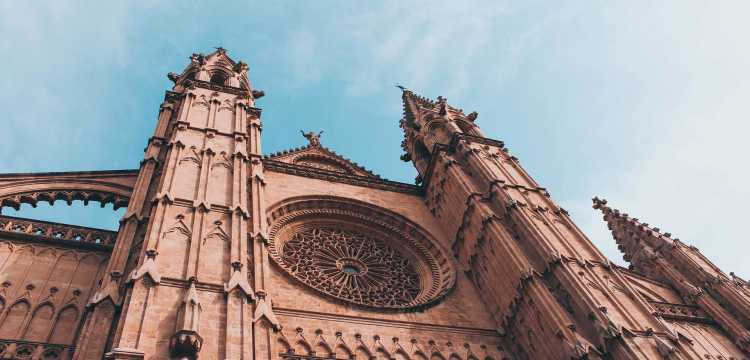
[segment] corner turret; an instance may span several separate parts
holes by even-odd
[[[199,53],[195,53],[190,56],[190,62],[181,74],[171,73],[167,75],[170,80],[174,82],[173,92],[181,92],[187,88],[192,88],[197,82],[207,87],[207,85],[229,89],[251,96],[251,99],[257,99],[265,95],[263,91],[254,89],[248,77],[248,72],[249,68],[247,64],[241,61],[234,61],[227,54],[225,49],[218,47],[215,51],[207,55]]]
[[[404,111],[404,115],[399,125],[404,131],[404,139],[401,145],[405,152],[401,159],[405,161],[412,161],[420,175],[419,179],[425,175],[429,166],[431,156],[436,146],[447,145],[451,142],[453,135],[457,133],[483,137],[481,130],[475,123],[479,113],[473,112],[467,115],[462,110],[449,105],[446,98],[440,96],[434,101],[418,95],[404,87],[399,87],[402,91],[402,96]]]

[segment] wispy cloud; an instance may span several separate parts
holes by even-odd
[[[750,275],[750,259],[741,254],[750,172],[746,162],[750,83],[750,45],[743,36],[750,31],[745,16],[750,8],[748,2],[568,2],[551,7],[547,2],[470,1],[457,7],[456,2],[394,0],[355,6],[343,2],[280,3],[225,2],[221,7],[200,3],[88,3],[57,1],[42,7],[20,2],[0,2],[0,52],[7,70],[0,80],[1,123],[8,134],[1,144],[0,171],[70,170],[137,166],[163,91],[169,86],[163,74],[183,68],[187,55],[221,45],[250,64],[252,81],[270,94],[261,101],[265,117],[264,145],[274,150],[297,144],[297,128],[327,128],[325,143],[392,178],[408,181],[414,177],[412,166],[398,162],[400,103],[393,84],[400,83],[430,96],[445,95],[457,106],[480,111],[479,123],[488,136],[505,140],[527,169],[574,215],[578,223],[611,258],[621,257],[600,218],[589,206],[592,194],[608,197],[611,203],[698,246],[724,268]]]

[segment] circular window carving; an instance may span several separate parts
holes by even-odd
[[[381,240],[354,230],[343,228],[337,224],[319,224],[313,223],[295,232],[285,243],[282,251],[281,260],[291,271],[295,277],[310,285],[314,286],[324,292],[349,301],[376,306],[391,307],[407,305],[416,299],[420,291],[419,277],[409,259],[387,245]]]
[[[272,211],[269,217],[271,224],[269,251],[276,263],[293,277],[316,290],[338,299],[369,307],[388,309],[412,309],[430,305],[446,294],[455,282],[452,264],[422,229],[402,217],[370,205],[349,200],[327,198],[323,199],[311,199],[307,198],[288,202]]]

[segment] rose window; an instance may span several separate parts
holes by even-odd
[[[323,198],[308,197],[292,199],[269,210],[269,253],[277,265],[293,278],[315,290],[330,297],[362,306],[380,309],[419,309],[433,304],[446,295],[455,283],[455,271],[452,260],[422,228],[397,214],[356,200],[328,197]]]
[[[356,231],[325,225],[307,228],[296,233],[284,244],[281,259],[295,276],[302,281],[338,298],[366,305],[387,307],[402,306],[415,300],[420,292],[419,276],[407,258],[374,236]]]

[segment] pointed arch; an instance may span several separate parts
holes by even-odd
[[[428,126],[428,130],[435,140],[435,143],[447,143],[450,139],[450,135],[445,125],[442,121],[431,121]]]
[[[8,281],[11,285],[10,290],[22,284],[28,269],[34,263],[34,248],[28,245],[23,245],[13,249],[6,262],[6,266],[0,274],[3,282]]]
[[[355,351],[356,355],[356,359],[371,359],[374,357],[371,351],[363,344],[363,343],[356,347]]]
[[[349,348],[347,344],[342,341],[336,345],[335,350],[336,357],[338,358],[353,359],[354,357],[354,352]]]
[[[397,349],[393,352],[393,358],[399,360],[403,359],[404,360],[410,360],[412,359],[410,355],[400,346],[397,345]]]
[[[40,201],[45,201],[53,205],[56,200],[62,200],[70,204],[74,200],[80,200],[86,203],[91,200],[99,202],[103,205],[113,202],[115,210],[120,207],[127,206],[139,169],[133,170],[97,171],[69,172],[29,173],[0,174],[0,208],[8,206],[18,210],[23,203],[34,206]]]
[[[421,350],[417,350],[412,354],[412,358],[416,360],[429,360],[425,353]]]
[[[420,172],[426,172],[427,168],[428,168],[431,161],[431,155],[427,147],[422,139],[415,139],[413,147],[413,160],[415,165]]]
[[[393,357],[390,353],[389,351],[382,347],[381,347],[376,350],[377,358],[379,360],[389,360],[393,359]]]
[[[40,342],[46,342],[48,335],[49,334],[53,324],[54,306],[51,302],[47,302],[40,304],[34,311],[31,320],[28,325],[25,332],[24,339],[25,340]]]
[[[223,86],[228,78],[224,72],[220,71],[215,71],[211,73],[211,74],[209,82],[216,85],[220,85]]]
[[[51,343],[69,345],[73,343],[78,322],[79,311],[75,305],[68,305],[59,312],[53,326],[49,341]]]
[[[229,206],[231,201],[231,195],[233,190],[234,180],[232,165],[231,161],[226,157],[226,153],[222,151],[215,159],[211,165],[209,175],[209,182],[211,185],[207,190],[208,199],[212,204],[216,204]]]
[[[301,347],[301,353],[304,353],[304,355],[312,355],[314,354],[314,350],[313,348],[304,338],[300,337],[296,342],[296,346],[297,345]]]
[[[433,351],[430,357],[430,360],[446,360],[446,359],[439,351],[435,350],[436,351]]]
[[[34,256],[33,262],[26,275],[26,279],[32,279],[36,281],[40,280],[45,281],[52,275],[52,271],[57,261],[58,251],[53,248],[45,247]]]
[[[30,305],[26,298],[18,301],[11,306],[0,324],[0,338],[9,339],[17,339],[30,309]]]
[[[329,344],[321,339],[321,340],[317,341],[315,348],[315,352],[316,356],[323,357],[335,357],[335,352],[329,345]]]
[[[3,273],[4,267],[4,266],[8,261],[11,257],[11,255],[13,251],[13,247],[11,243],[9,242],[0,242],[0,273]]]
[[[284,335],[283,332],[279,332],[279,335],[276,336],[276,342],[280,349],[283,349],[283,354],[294,354],[295,350],[293,346],[292,346]]]

